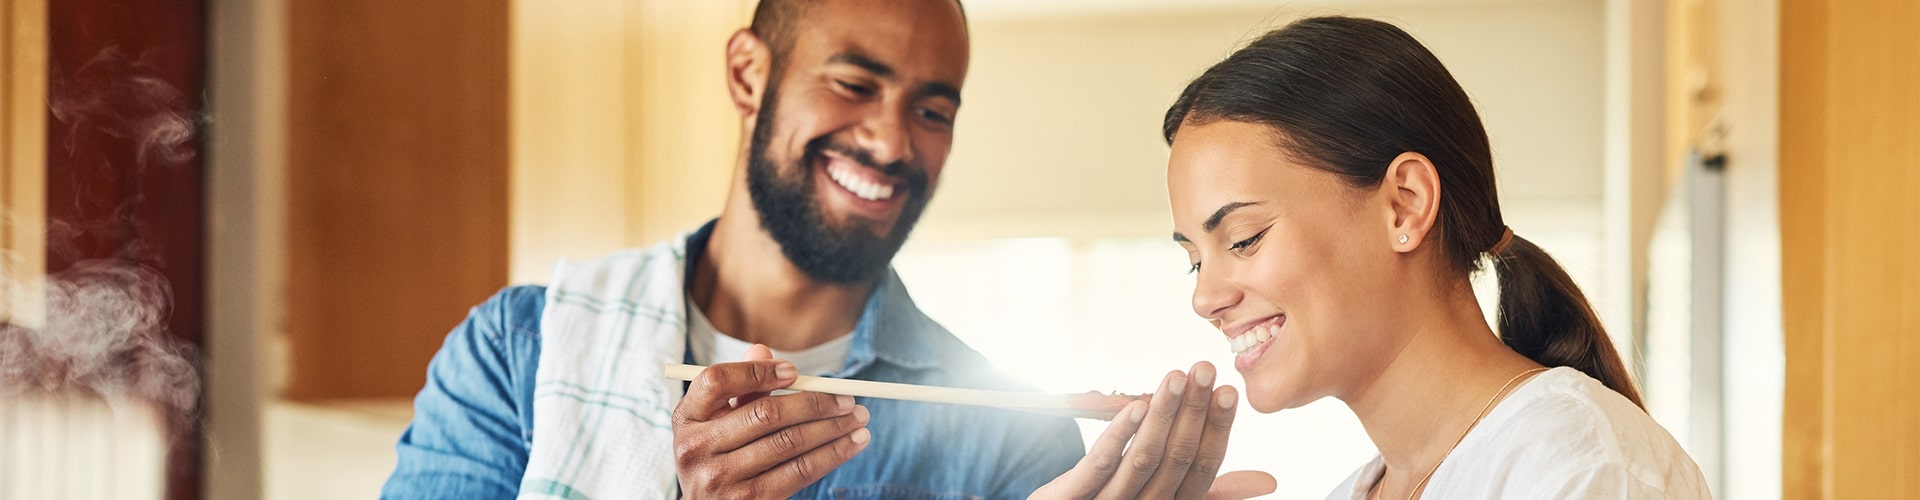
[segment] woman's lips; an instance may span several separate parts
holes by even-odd
[[[1251,368],[1266,351],[1273,339],[1278,338],[1285,323],[1285,315],[1278,315],[1272,318],[1254,324],[1229,338],[1230,348],[1235,355],[1235,366],[1237,370],[1245,371]]]

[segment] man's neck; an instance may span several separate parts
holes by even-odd
[[[1377,375],[1341,397],[1355,412],[1388,466],[1381,485],[1395,492],[1405,491],[1450,452],[1463,432],[1472,424],[1500,386],[1517,374],[1538,365],[1503,345],[1487,326],[1471,296],[1413,316],[1403,327],[1415,330],[1410,341]]]
[[[817,346],[851,331],[857,323],[861,312],[875,284],[871,282],[855,284],[832,284],[815,281],[785,257],[778,243],[763,229],[751,207],[729,207],[715,225],[702,256],[696,263],[688,291],[690,300],[699,307],[716,329],[743,341],[762,344],[779,351],[796,351]],[[739,197],[729,200],[729,204],[742,201]]]

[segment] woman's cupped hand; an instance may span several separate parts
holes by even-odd
[[[1271,474],[1255,471],[1238,471],[1219,475],[1238,401],[1238,392],[1231,386],[1213,387],[1216,371],[1210,363],[1200,361],[1189,372],[1173,371],[1166,375],[1159,390],[1147,402],[1135,401],[1120,411],[1076,466],[1031,494],[1030,499],[1176,499],[1239,500],[1272,493],[1277,485]]]

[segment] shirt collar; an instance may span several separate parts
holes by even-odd
[[[856,325],[846,361],[841,370],[829,376],[847,378],[866,370],[877,360],[911,370],[923,370],[937,367],[939,363],[936,333],[940,330],[917,309],[894,270],[889,267],[866,301]],[[703,255],[717,221],[713,219],[686,237],[686,253],[683,271],[683,287],[691,283],[697,262]]]

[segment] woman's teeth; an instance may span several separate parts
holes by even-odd
[[[828,175],[837,183],[860,198],[871,201],[879,201],[889,199],[893,193],[894,186],[890,184],[884,184],[871,182],[858,175],[848,171],[848,167],[836,166],[828,168]]]
[[[1266,324],[1251,329],[1237,336],[1230,339],[1230,348],[1235,355],[1240,354],[1271,340],[1278,334],[1278,325]]]

